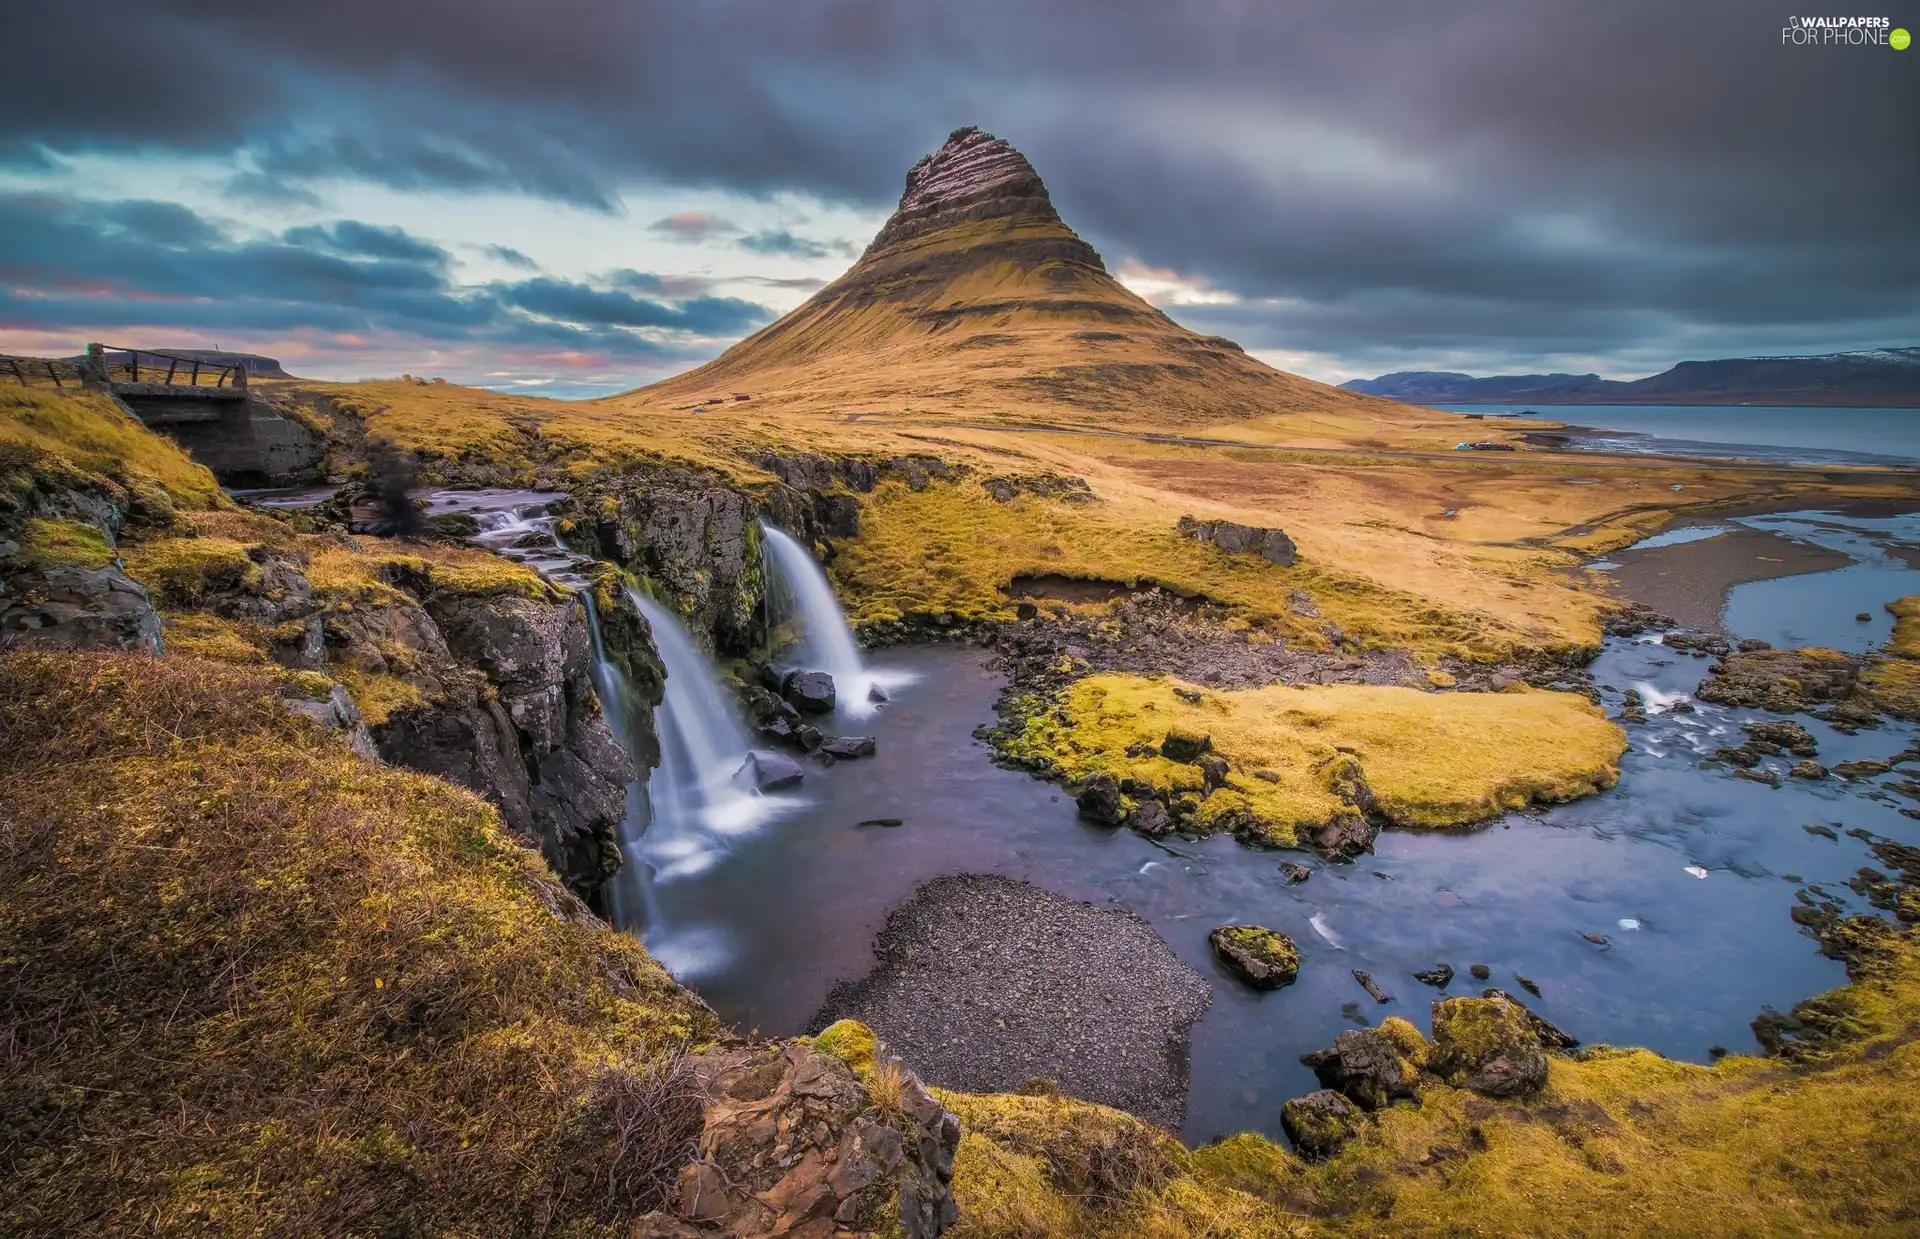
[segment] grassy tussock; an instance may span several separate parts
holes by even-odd
[[[1079,680],[1067,689],[1058,712],[1035,716],[1013,748],[1020,754],[1043,757],[1073,780],[1099,773],[1134,779],[1170,794],[1203,792],[1201,768],[1157,755],[1169,730],[1210,735],[1213,750],[1230,763],[1229,784],[1199,802],[1202,824],[1249,811],[1263,823],[1274,843],[1291,844],[1301,828],[1334,818],[1342,808],[1343,754],[1355,759],[1383,814],[1394,825],[1421,828],[1461,825],[1534,802],[1569,800],[1613,784],[1625,734],[1576,694],[1520,690],[1497,693],[1432,693],[1401,687],[1342,686],[1272,687],[1248,690],[1201,690],[1198,703],[1179,696],[1175,689],[1194,692],[1176,681],[1106,673]]]
[[[438,780],[376,767],[280,707],[275,677],[179,658],[12,654],[0,669],[0,952],[7,978],[0,1014],[0,1110],[10,1117],[0,1141],[1,1229],[11,1234],[624,1234],[626,1219],[656,1202],[698,1119],[677,1055],[713,1023],[632,941],[577,916],[534,854],[510,840],[491,806]]]
[[[218,591],[248,591],[258,585],[261,570],[248,554],[248,547],[239,542],[215,537],[161,538],[128,545],[125,552],[128,574],[146,587],[159,606],[190,607],[200,602],[207,593]]]
[[[0,388],[0,446],[97,474],[133,489],[159,489],[182,507],[213,507],[226,502],[211,473],[195,463],[170,440],[151,432],[117,408],[108,398],[93,393]]]

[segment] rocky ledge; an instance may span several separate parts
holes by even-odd
[[[1212,999],[1207,980],[1179,960],[1145,921],[1131,913],[1068,900],[1024,882],[994,876],[960,875],[930,881],[891,913],[875,944],[878,966],[863,978],[837,986],[811,1024],[817,1031],[845,1018],[863,1022],[936,1085],[982,1092],[1055,1087],[1073,1096],[1117,1107],[1166,1126],[1177,1128],[1186,1110],[1188,1033]]]

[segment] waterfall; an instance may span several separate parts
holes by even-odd
[[[639,842],[640,860],[650,866],[657,882],[699,872],[725,855],[728,837],[745,833],[797,802],[794,797],[766,796],[742,787],[733,779],[745,761],[750,739],[708,658],[700,651],[676,615],[644,595],[630,589],[629,596],[652,627],[654,642],[666,671],[664,697],[654,716],[661,745],[661,762],[646,784],[651,819]]]
[[[842,714],[857,717],[872,712],[869,690],[882,681],[867,670],[841,608],[822,568],[799,542],[783,531],[761,522],[763,558],[769,583],[769,614],[797,621],[803,635],[792,659],[796,666],[827,672],[835,681],[838,708]]]

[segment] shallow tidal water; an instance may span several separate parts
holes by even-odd
[[[698,874],[655,885],[650,949],[731,1021],[769,1035],[799,1034],[836,980],[863,975],[886,910],[939,873],[984,872],[1022,878],[1066,896],[1135,910],[1215,986],[1213,1005],[1194,1029],[1186,1138],[1199,1141],[1242,1129],[1278,1134],[1279,1104],[1316,1086],[1298,1055],[1330,1043],[1341,1029],[1399,1014],[1425,1029],[1435,991],[1411,975],[1442,961],[1457,969],[1449,994],[1475,994],[1485,984],[1510,989],[1582,1041],[1647,1046],[1677,1058],[1709,1062],[1709,1048],[1754,1049],[1749,1020],[1845,981],[1788,918],[1801,879],[1847,897],[1844,880],[1870,858],[1859,840],[1811,835],[1802,826],[1833,822],[1920,843],[1920,824],[1898,815],[1899,800],[1866,782],[1766,787],[1696,763],[1759,713],[1704,705],[1632,728],[1620,786],[1583,802],[1503,818],[1469,832],[1381,834],[1374,853],[1349,864],[1244,848],[1228,838],[1155,842],[1083,823],[1060,787],[993,766],[971,729],[991,720],[998,683],[978,650],[948,646],[885,651],[877,666],[912,681],[877,715],[840,731],[878,736],[878,756],[814,771],[778,816]],[[1249,990],[1213,963],[1205,935],[1226,921],[1257,921],[1292,935],[1305,961],[1297,984],[1267,995]],[[1661,705],[1691,692],[1708,663],[1649,640],[1614,640],[1593,668],[1612,711],[1630,686]],[[1912,741],[1912,728],[1890,727],[1849,738],[1809,719],[1823,762],[1893,754]],[[1288,887],[1277,866],[1290,858],[1313,866],[1309,882]],[[1366,969],[1395,1001],[1376,1005],[1351,978]],[[1488,964],[1491,981],[1471,981],[1469,964]],[[872,818],[902,818],[900,828],[857,825]],[[1521,991],[1516,973],[1540,985],[1538,1000]]]

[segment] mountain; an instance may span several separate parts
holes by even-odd
[[[1342,384],[1343,389],[1417,403],[1734,405],[1739,404],[1884,407],[1920,407],[1920,348],[1899,348],[1809,356],[1761,357],[1682,362],[1662,373],[1631,381],[1603,380],[1596,375],[1543,374],[1478,378],[1453,372],[1405,371]]]
[[[1190,332],[1112,278],[1098,253],[1063,222],[1034,166],[1007,142],[966,127],[910,169],[898,208],[849,270],[788,314],[694,371],[608,399],[620,405],[683,408],[747,394],[755,412],[947,414],[975,419],[1091,422],[1101,425],[1196,425],[1286,411],[1391,410],[1391,406],[1268,367],[1227,339]]]
[[[1477,377],[1455,372],[1425,371],[1399,371],[1368,380],[1359,379],[1340,384],[1343,389],[1414,403],[1451,402],[1489,402],[1526,393],[1578,387],[1602,381],[1597,374],[1576,375],[1563,373]]]

